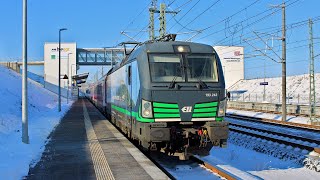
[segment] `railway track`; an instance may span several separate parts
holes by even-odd
[[[196,161],[192,159],[186,160],[183,161],[179,160],[178,156],[170,156],[166,155],[163,153],[155,152],[151,152],[149,155],[150,159],[157,164],[163,168],[171,177],[171,179],[192,179],[192,177],[196,177],[200,179],[221,179],[219,175],[211,172],[206,168]]]
[[[233,123],[230,123],[229,129],[236,132],[246,133],[246,134],[254,136],[268,140],[275,141],[281,143],[281,144],[290,145],[294,147],[298,147],[302,149],[306,149],[307,150],[312,151],[319,146],[320,146],[320,140],[317,140],[309,138],[298,136],[287,134],[280,132],[271,131],[260,128],[255,128],[242,125]]]
[[[171,174],[171,176],[177,179],[186,179],[184,178],[193,179],[186,174],[191,174],[195,177],[199,179],[225,179],[229,180],[242,179],[260,179],[248,173],[235,168],[228,169],[221,167],[217,164],[212,163],[205,160],[196,155],[191,154],[189,160],[183,161],[178,160],[177,156],[166,156],[162,154],[154,153],[150,157],[155,161],[161,166],[165,168],[167,172]],[[186,176],[179,175],[179,171],[181,171],[181,169]]]
[[[307,168],[315,170],[320,172],[320,158],[319,154],[320,150],[320,141],[319,130],[312,128],[313,129],[296,126],[288,126],[283,124],[273,123],[257,120],[257,118],[253,118],[241,116],[227,116],[230,118],[240,119],[240,121],[233,120],[229,119],[229,128],[231,132],[237,133],[248,136],[252,139],[258,140],[268,144],[276,143],[282,148],[293,151],[298,153],[299,151],[303,156],[303,153],[305,157],[303,161]],[[289,133],[288,128],[295,129],[294,133]],[[249,121],[252,123],[246,123],[240,122],[243,121]],[[315,153],[317,155],[306,155],[311,153],[311,154]],[[308,135],[307,132],[313,132]],[[258,127],[256,126],[261,123]],[[275,126],[279,126],[275,128]],[[311,135],[314,134],[314,136]]]
[[[227,116],[229,123],[238,125],[239,126],[244,126],[248,128],[253,128],[263,130],[267,130],[268,132],[272,132],[277,133],[280,135],[284,135],[287,137],[291,135],[296,137],[291,137],[293,138],[302,139],[300,140],[314,142],[318,144],[319,144],[320,140],[320,130],[313,129],[300,127],[283,125],[284,124],[273,123],[262,121],[257,118],[251,117],[233,115],[231,116]]]
[[[193,156],[189,157],[198,163],[202,165],[209,170],[221,176],[222,177],[226,178],[228,180],[234,180],[238,178],[231,173],[220,168],[209,163],[204,161],[196,156],[191,155]]]
[[[272,124],[278,126],[293,128],[299,130],[307,130],[313,132],[320,133],[320,126],[317,126],[305,124],[296,123],[288,122],[281,121],[268,119],[264,118],[250,117],[241,115],[227,114],[226,113],[226,117],[230,118],[234,118],[240,120],[257,122],[265,124]]]
[[[237,169],[233,171],[228,170],[225,169],[220,167],[219,166],[212,163],[206,161],[197,156],[191,155],[190,158],[191,159],[203,166],[205,168],[222,177],[228,180],[245,179],[260,179],[248,173]],[[234,171],[237,171],[236,174]]]
[[[264,133],[268,131],[262,132],[261,132],[258,130],[254,131],[256,132],[251,131],[251,129],[246,130],[230,126],[229,127],[229,128],[231,131],[239,133],[248,135],[254,137],[267,140],[267,141],[271,141],[288,146],[296,147],[302,149],[309,150],[307,151],[312,151],[316,148],[310,145],[307,145],[301,144],[297,142],[293,142],[289,140],[279,139],[271,134],[273,134],[272,132],[266,133]]]

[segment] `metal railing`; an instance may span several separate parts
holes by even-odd
[[[252,111],[265,112],[280,113],[282,112],[281,105],[282,104],[274,103],[249,102],[233,101],[229,101],[227,104],[228,109],[236,109]],[[301,115],[309,116],[310,112],[310,107],[307,105],[288,104],[287,107],[287,112],[288,114]],[[320,106],[316,106],[315,108],[316,116],[320,116]]]
[[[280,105],[282,96],[281,94],[267,94],[264,96],[263,94],[253,93],[247,93],[237,94],[231,93],[230,96],[230,101],[250,102],[272,103],[279,103]],[[288,94],[286,100],[287,98],[287,104],[291,104],[308,105],[309,103],[309,97],[308,93],[304,94]],[[317,100],[316,105],[320,105],[320,97],[318,96]]]

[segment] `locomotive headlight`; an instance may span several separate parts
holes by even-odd
[[[149,118],[153,118],[152,107],[152,106],[151,102],[147,101],[142,99],[142,107],[141,111],[142,117]]]
[[[176,53],[190,53],[191,51],[190,46],[186,45],[173,45],[174,51]]]
[[[143,113],[144,116],[148,117],[150,114],[150,110],[144,110]]]
[[[225,116],[226,110],[226,100],[222,100],[224,101],[220,101],[219,106],[218,113],[218,117],[222,117]]]
[[[178,51],[180,52],[184,52],[184,47],[182,46],[178,46]]]
[[[145,104],[143,105],[145,109],[149,109],[151,105],[151,103],[149,102],[145,102],[147,103],[143,103]]]

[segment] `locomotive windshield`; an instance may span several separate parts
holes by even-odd
[[[214,56],[212,55],[190,55],[186,57],[188,65],[187,66],[187,72],[188,82],[196,82],[200,80],[206,82],[218,82],[217,69],[216,61]]]
[[[149,54],[150,71],[152,82],[171,82],[174,77],[176,77],[176,82],[185,82],[185,79],[181,69],[181,61],[180,56],[173,54]]]
[[[212,54],[193,54],[185,56],[183,60],[181,55],[173,54],[149,54],[150,71],[151,77],[152,82],[172,82],[174,78],[176,82],[196,82],[200,81],[207,82],[218,82],[217,67],[215,56]]]

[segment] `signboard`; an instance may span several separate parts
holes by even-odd
[[[72,48],[61,48],[61,59],[68,59],[68,54],[72,52],[71,51],[70,49]],[[58,49],[60,48],[57,47],[55,48],[51,48],[51,53],[50,51],[51,59],[52,60],[58,59],[59,55]]]
[[[223,70],[226,87],[227,89],[237,82],[242,79],[244,79],[244,49],[243,47],[231,46],[214,46],[214,48],[220,58]]]
[[[260,82],[260,85],[268,85],[268,82]]]
[[[77,98],[78,96],[78,87],[74,86],[73,88],[72,86],[72,89],[71,93],[73,98]]]

